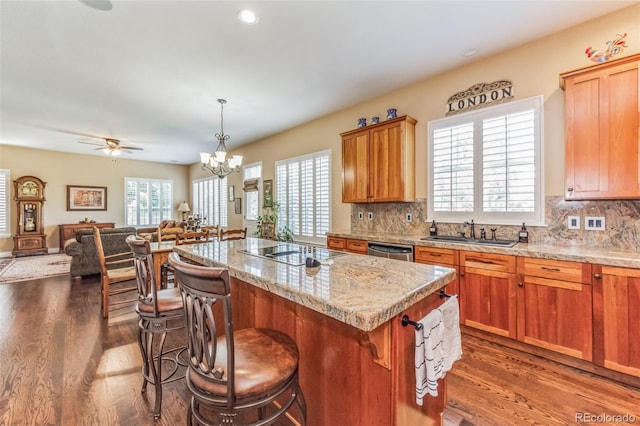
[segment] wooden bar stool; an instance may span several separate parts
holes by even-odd
[[[296,343],[286,334],[272,329],[256,328],[233,330],[231,295],[229,273],[227,269],[200,266],[183,262],[176,253],[170,253],[169,262],[174,269],[176,280],[183,296],[187,331],[189,362],[186,378],[187,386],[192,395],[187,424],[193,424],[194,420],[199,424],[208,425],[229,424],[251,426],[273,424],[279,417],[290,416],[289,409],[295,404],[298,415],[298,424],[306,425],[306,405],[303,394],[298,382],[298,369],[299,353]]]
[[[165,351],[164,346],[167,333],[183,329],[185,325],[182,297],[179,288],[160,289],[154,273],[152,254],[149,241],[141,237],[129,236],[126,241],[134,254],[138,299],[135,309],[139,316],[138,329],[138,339],[143,361],[143,378],[142,393],[146,393],[146,388],[149,383],[153,385],[155,390],[154,419],[161,416],[162,392],[162,385],[183,378],[187,363],[179,359],[185,350],[185,346],[178,347]],[[163,373],[162,361],[168,361],[174,364],[170,370]]]

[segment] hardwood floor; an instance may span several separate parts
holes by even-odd
[[[141,392],[141,359],[136,337],[137,330],[136,317],[129,305],[112,311],[108,321],[103,321],[100,312],[100,292],[98,278],[72,282],[67,276],[0,285],[0,425],[177,425],[185,423],[189,395],[182,380],[164,386],[162,418],[155,422],[152,415],[153,389],[148,386],[149,400]],[[584,412],[596,415],[634,415],[640,425],[640,389],[627,386],[565,366],[469,336],[463,336],[463,357],[448,374],[448,407],[445,417],[445,425],[557,425],[580,424],[575,415]],[[181,344],[179,337],[168,344]]]

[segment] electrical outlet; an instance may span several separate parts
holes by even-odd
[[[367,216],[368,218],[368,220],[373,220],[373,212],[368,212]]]
[[[585,219],[585,225],[584,229],[587,230],[593,230],[604,231],[605,229],[605,217],[594,217],[586,216]]]
[[[364,215],[363,212],[358,212],[358,218],[359,220],[363,220]]]
[[[406,215],[406,220],[407,222],[411,222],[412,220],[412,214],[408,213]]]
[[[568,216],[568,221],[567,228],[570,230],[579,230],[580,228],[580,216]]]

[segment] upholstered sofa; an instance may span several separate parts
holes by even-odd
[[[92,229],[81,229],[76,232],[75,239],[71,239],[65,242],[64,249],[65,254],[72,256],[70,271],[71,276],[78,277],[100,273],[100,267]],[[136,229],[133,227],[124,227],[120,228],[109,228],[99,229],[105,256],[130,251],[130,249],[126,242],[127,236],[136,234]]]
[[[176,234],[185,232],[187,228],[187,223],[173,220],[163,220],[157,227],[139,228],[137,230],[137,235],[151,242],[158,242],[158,235],[160,235],[160,241],[171,240],[175,240]]]

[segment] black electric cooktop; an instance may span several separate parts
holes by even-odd
[[[239,252],[251,255],[270,259],[274,261],[296,266],[305,265],[306,257],[311,257],[321,262],[331,258],[346,255],[346,253],[328,249],[323,247],[319,247],[290,243],[282,243],[275,246],[269,247],[251,248],[244,250],[239,250]]]

